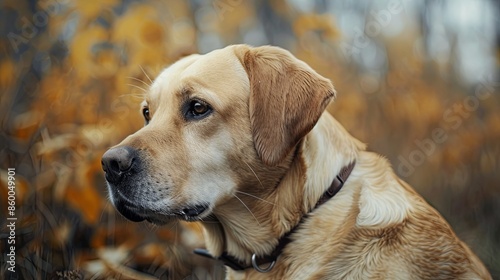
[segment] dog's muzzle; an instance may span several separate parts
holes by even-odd
[[[126,146],[109,149],[103,156],[101,162],[108,185],[112,202],[115,207],[123,216],[132,221],[139,222],[145,220],[153,222],[161,222],[169,219],[175,217],[188,221],[194,221],[199,220],[201,215],[205,213],[209,206],[208,204],[189,204],[177,210],[172,209],[170,214],[163,215],[156,213],[150,209],[146,209],[137,202],[137,186],[145,172],[139,153],[136,149]]]

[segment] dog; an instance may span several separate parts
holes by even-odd
[[[148,221],[162,226],[176,219],[199,222],[203,225],[207,250],[197,250],[199,254],[223,261],[227,268],[226,279],[492,279],[478,258],[454,233],[443,217],[406,183],[396,176],[386,159],[365,149],[365,145],[349,134],[325,109],[336,96],[333,84],[283,48],[268,46],[233,45],[204,55],[191,55],[183,58],[164,70],[153,82],[141,106],[145,126],[105,153],[102,162],[111,202],[121,214],[132,221]]]

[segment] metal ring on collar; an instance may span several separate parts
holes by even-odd
[[[254,269],[261,273],[266,273],[272,270],[276,262],[276,260],[272,261],[268,267],[266,268],[261,268],[257,263],[256,259],[256,255],[254,253],[252,256],[252,265]]]

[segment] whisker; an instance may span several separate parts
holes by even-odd
[[[150,77],[149,77],[145,71],[142,66],[139,65],[140,68],[146,77],[147,77],[151,84],[153,84],[153,82]]]
[[[252,172],[259,182],[259,183],[261,186],[261,187],[265,188],[264,187],[260,179],[255,172],[248,163],[244,162],[249,168]]]
[[[104,220],[103,219],[103,215],[104,215],[106,211],[108,206],[110,203],[109,195],[110,195],[108,191],[108,198],[105,200],[106,202],[104,206],[101,210],[101,214],[99,220],[100,221]]]
[[[259,225],[260,226],[261,226],[260,222],[258,220],[251,210],[248,207],[239,197],[234,194],[232,195],[239,200],[243,205],[250,213],[252,215]]]
[[[151,223],[147,223],[148,226],[147,227],[150,233],[151,232],[157,232],[159,228],[159,226],[155,224]]]
[[[174,242],[174,246],[179,244],[179,239],[178,241],[179,235],[179,226],[181,226],[181,225],[178,219],[175,223]]]
[[[145,94],[148,90],[139,86],[132,84],[126,84],[128,85],[136,88],[142,90]]]
[[[146,86],[146,87],[150,87],[151,85],[142,80],[135,77],[130,76],[126,77],[132,80],[134,80],[140,82]]]
[[[175,228],[179,222],[179,220],[175,219],[172,223],[168,225],[168,230],[174,230],[174,226]]]
[[[137,94],[129,93],[127,94],[123,94],[119,96],[120,98],[125,97],[132,97],[140,99],[144,99],[145,95],[146,94]]]
[[[236,192],[252,197],[262,201],[269,204],[274,205],[275,205],[275,204],[271,202],[261,198],[257,196],[253,195],[252,194],[240,191],[236,191]]]

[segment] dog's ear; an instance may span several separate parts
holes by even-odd
[[[335,91],[331,82],[318,74],[306,64],[296,58],[289,52],[281,48],[268,46],[252,48],[246,46],[239,48],[236,52],[248,74],[250,85],[249,111],[254,143],[258,155],[265,164],[272,166],[279,164],[286,157],[302,138],[312,129],[330,101],[335,95]]]

